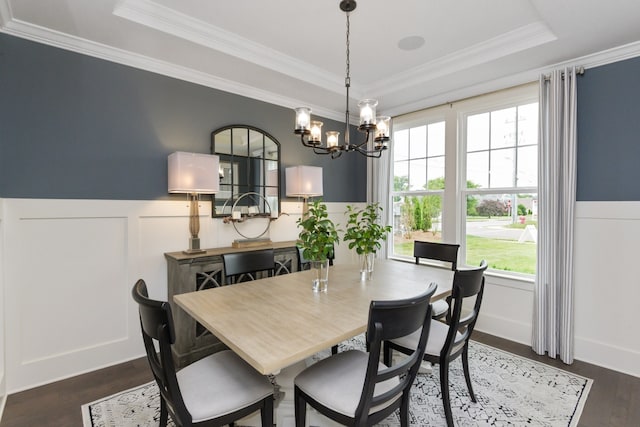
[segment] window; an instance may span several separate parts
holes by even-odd
[[[531,84],[394,118],[391,203],[393,207],[393,223],[394,233],[390,253],[396,257],[412,257],[413,240],[421,240],[455,242],[461,244],[460,259],[462,265],[478,265],[481,259],[487,260],[490,269],[517,275],[534,275],[536,270],[538,141],[538,116],[537,85]]]
[[[393,241],[393,255],[413,256],[413,240],[441,241],[442,194],[444,190],[445,148],[445,121],[437,121],[396,131],[393,140],[393,187],[392,192],[394,236]]]

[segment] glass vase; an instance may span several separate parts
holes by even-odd
[[[374,265],[375,253],[365,253],[365,254],[359,254],[360,276],[361,281],[366,281],[371,279],[374,269]]]
[[[315,292],[327,292],[328,284],[329,260],[325,259],[320,261],[310,261],[310,263],[312,274],[312,290]]]

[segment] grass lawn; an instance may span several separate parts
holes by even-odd
[[[499,240],[473,236],[467,236],[467,265],[478,265],[482,259],[486,260],[489,268],[499,270],[511,271],[529,274],[535,274],[536,270],[536,245],[531,242],[518,243],[517,241],[507,240]],[[396,255],[400,255],[413,256],[413,243],[409,241],[394,245],[394,251]]]

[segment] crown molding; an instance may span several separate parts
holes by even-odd
[[[541,75],[550,73],[551,71],[568,67],[584,67],[586,70],[633,58],[640,56],[640,40],[603,51],[575,58],[547,66],[525,71],[505,77],[450,91],[428,97],[421,100],[396,106],[383,112],[392,117],[420,110],[454,102],[467,98],[531,82],[538,81]]]
[[[287,108],[293,108],[307,103],[291,97],[284,96],[252,86],[242,84],[185,67],[80,38],[21,21],[13,17],[9,0],[0,0],[0,31],[11,35],[71,51],[194,83]],[[580,66],[589,69],[640,56],[640,41],[639,41],[543,67],[525,71],[501,78],[428,96],[422,99],[385,108],[383,113],[392,116],[403,114],[522,84],[538,80],[541,74],[546,74],[552,70],[569,66]],[[319,105],[310,105],[315,115],[338,121],[344,121],[344,112],[325,108]],[[454,57],[446,60],[433,62],[409,71],[409,73],[426,73],[438,66],[453,66]],[[395,76],[385,82],[380,83],[375,86],[401,84],[401,78]],[[434,77],[422,76],[422,78],[401,85],[404,87],[423,82]],[[466,50],[472,51],[481,56],[483,43]],[[526,42],[525,31],[518,32],[523,38],[522,42]],[[537,31],[535,26],[528,29],[533,35]],[[500,43],[496,43],[491,49],[501,49]],[[397,90],[400,86],[396,86],[391,90]]]
[[[149,0],[124,0],[114,7],[113,14],[120,17],[156,30],[238,58],[291,77],[317,86],[338,94],[344,93],[344,77],[329,73],[320,68],[248,39],[242,37],[200,20]]]
[[[227,92],[288,108],[294,108],[300,105],[301,101],[294,98],[284,96],[255,87],[243,84],[189,68],[88,40],[66,34],[12,18],[9,22],[4,23],[1,31],[11,35],[81,54],[125,65]],[[315,111],[325,117],[341,121],[344,113],[316,106]]]
[[[462,49],[406,71],[392,76],[387,79],[379,81],[368,90],[379,97],[386,94],[393,93],[408,87],[419,85],[434,79],[468,69],[478,65],[556,40],[557,38],[542,22],[535,22],[466,48]]]

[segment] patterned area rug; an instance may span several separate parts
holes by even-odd
[[[477,403],[471,402],[466,387],[460,359],[453,362],[450,368],[450,391],[454,421],[457,426],[519,426],[572,427],[577,425],[593,381],[589,379],[475,342],[470,342],[470,367]],[[104,427],[157,426],[159,414],[159,394],[155,383],[149,383],[82,406],[84,427]],[[415,426],[446,426],[440,394],[439,378],[436,365],[432,374],[419,374],[412,389],[410,408],[410,425]],[[361,335],[341,345],[340,351],[352,348],[364,348],[363,339]],[[384,427],[399,426],[399,418],[396,414],[378,425]],[[328,351],[314,356],[316,360],[330,355]]]

